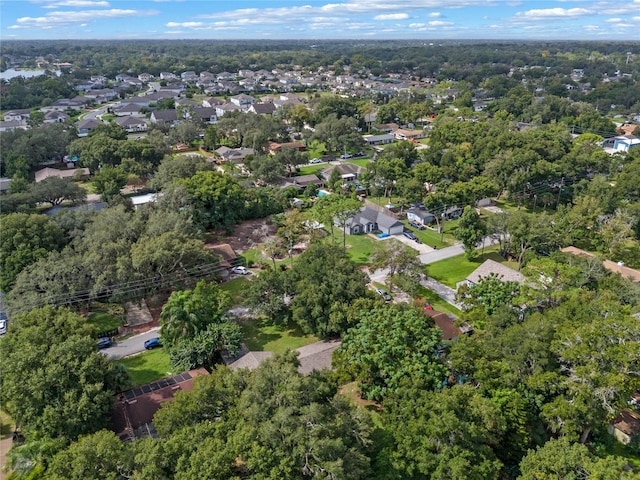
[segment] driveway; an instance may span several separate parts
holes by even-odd
[[[455,245],[437,250],[431,249],[431,251],[420,255],[420,259],[421,263],[426,264],[434,263],[434,262],[464,254],[464,247],[462,243],[457,243]],[[497,244],[498,241],[486,236],[483,241],[485,247]],[[480,244],[477,248],[478,251],[483,248],[483,244]]]
[[[145,351],[144,342],[149,339],[158,336],[159,327],[156,327],[144,333],[133,336],[118,342],[108,348],[101,350],[101,352],[111,359],[118,359]]]
[[[431,247],[423,243],[418,244],[418,243],[414,241],[409,239],[402,234],[394,235],[386,238],[392,238],[418,251],[420,255],[426,254],[430,253],[435,250]]]

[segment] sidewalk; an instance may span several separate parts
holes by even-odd
[[[464,254],[464,247],[462,243],[456,243],[455,245],[430,252],[422,254],[419,256],[421,263],[428,264],[449,258]],[[477,248],[477,250],[487,247],[497,244],[498,242],[490,237],[485,237],[482,242]]]

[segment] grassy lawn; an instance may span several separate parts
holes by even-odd
[[[347,247],[347,254],[356,264],[360,266],[368,264],[370,255],[373,251],[377,241],[368,235],[347,235],[346,241]],[[336,233],[336,241],[342,246],[342,233]]]
[[[442,248],[453,245],[455,241],[449,230],[454,226],[450,226],[451,222],[445,222],[444,229],[444,236],[443,236],[435,230],[427,228],[423,230],[419,230],[409,226],[409,220],[401,220],[405,225],[405,230],[408,230],[415,234],[423,243],[432,247]]]
[[[439,297],[436,293],[426,288],[419,284],[418,289],[418,296],[433,306],[434,310],[445,313],[453,315],[457,317],[461,315],[462,312],[460,310]]]
[[[158,348],[153,350],[143,352],[137,355],[116,361],[125,367],[129,373],[130,378],[133,386],[138,386],[172,375],[173,373],[170,368],[170,362],[168,353],[162,348]]]
[[[302,175],[307,175],[312,174],[323,168],[324,168],[329,164],[325,163],[321,163],[323,164],[308,165],[302,166],[299,168],[299,174]]]
[[[493,246],[485,249],[485,253],[472,260],[468,260],[465,255],[461,255],[433,263],[428,266],[428,270],[429,276],[452,288],[455,288],[456,283],[463,280],[486,260],[491,259],[503,264],[512,268],[517,269],[517,263],[505,261],[497,252],[497,246]]]
[[[117,329],[119,327],[123,324],[123,320],[106,312],[100,311],[96,311],[89,314],[88,318],[88,322],[95,327],[97,333],[106,332]]]
[[[244,259],[244,264],[248,267],[252,266],[252,265],[261,261],[266,260],[262,256],[261,250],[258,248],[254,248],[247,250],[240,255],[240,258]]]
[[[347,160],[347,163],[349,163],[365,168],[367,168],[370,162],[372,161],[368,158],[361,158],[357,159],[351,159]]]
[[[263,319],[246,319],[239,322],[243,332],[243,341],[249,350],[258,351],[274,351],[276,354],[283,353],[288,350],[292,350],[318,341],[318,338],[310,335],[305,335],[297,325],[274,325]]]
[[[233,304],[236,305],[240,304],[242,299],[242,292],[243,288],[247,281],[246,277],[238,277],[219,285],[220,289],[229,293],[232,299]]]

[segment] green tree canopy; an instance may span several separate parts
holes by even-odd
[[[57,309],[47,306],[13,319],[10,330],[0,341],[0,355],[3,360],[0,366],[0,399],[24,432],[38,436],[63,437],[71,439],[106,427],[113,404],[114,394],[126,385],[126,373],[97,350],[93,331],[84,318],[65,309]]]
[[[344,334],[341,346],[333,358],[340,376],[358,381],[360,389],[366,398],[379,401],[404,387],[404,381],[410,378],[413,383],[427,389],[434,389],[439,387],[445,377],[445,369],[435,354],[442,337],[441,331],[434,326],[432,320],[419,310],[399,305],[379,305],[372,308],[361,308],[365,305],[360,305],[360,310],[354,313],[356,325]]]

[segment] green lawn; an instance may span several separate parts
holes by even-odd
[[[96,311],[91,313],[90,313],[87,319],[89,323],[95,327],[97,333],[108,332],[116,329],[123,324],[123,319],[103,311]]]
[[[347,235],[346,239],[347,249],[347,254],[356,264],[360,266],[368,264],[370,255],[373,251],[377,241],[368,235]],[[342,232],[336,231],[336,240],[342,248]]]
[[[299,169],[299,174],[302,175],[307,175],[312,174],[323,168],[324,168],[328,165],[325,163],[321,164],[309,165],[301,166]]]
[[[459,317],[462,312],[457,308],[451,305],[441,298],[434,292],[421,285],[419,285],[417,289],[418,291],[418,296],[431,304],[434,310],[445,313],[453,315]]]
[[[133,386],[139,386],[163,378],[173,375],[175,372],[171,372],[169,354],[162,348],[158,348],[153,350],[143,352],[133,356],[116,361],[125,367],[129,373],[130,378]]]
[[[249,350],[258,351],[271,351],[277,354],[283,353],[288,350],[292,350],[312,343],[318,341],[318,338],[310,335],[305,335],[297,325],[274,325],[263,319],[245,319],[239,322],[243,332],[243,341]]]
[[[351,159],[347,160],[347,163],[349,163],[365,168],[367,168],[371,161],[369,158],[359,158],[357,159]]]
[[[237,305],[241,304],[242,298],[242,294],[243,288],[247,281],[247,278],[241,276],[228,281],[224,282],[219,285],[220,289],[229,293],[232,299],[233,304]]]
[[[492,259],[513,268],[517,269],[517,263],[505,261],[497,252],[497,246],[486,248],[484,254],[479,256],[473,260],[468,260],[465,255],[461,255],[433,263],[428,266],[428,272],[429,276],[452,288],[455,288],[456,283],[463,280],[487,259]]]
[[[408,230],[415,234],[423,243],[432,247],[442,248],[453,245],[455,241],[450,232],[452,226],[448,226],[451,222],[445,222],[444,229],[444,234],[443,236],[435,230],[428,228],[421,230],[411,227],[408,220],[401,220],[405,225],[405,230]]]

